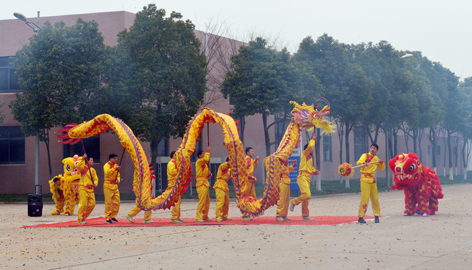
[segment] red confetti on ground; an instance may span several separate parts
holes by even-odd
[[[231,220],[226,220],[218,223],[215,219],[214,220],[200,223],[196,222],[194,218],[183,218],[184,222],[182,223],[171,223],[170,219],[156,218],[152,219],[153,223],[143,223],[143,219],[134,218],[134,223],[129,222],[127,219],[118,219],[118,222],[114,222],[111,224],[105,223],[105,218],[102,216],[87,219],[87,224],[78,224],[76,220],[61,222],[42,224],[23,226],[23,228],[54,227],[155,227],[178,226],[190,226],[213,225],[301,225],[308,226],[331,225],[336,225],[357,222],[358,218],[357,216],[312,216],[313,221],[303,221],[301,216],[289,217],[293,220],[281,222],[275,221],[275,217],[261,217],[255,218],[251,221],[242,221],[240,217],[236,217]],[[374,217],[364,217],[365,220],[370,220]]]

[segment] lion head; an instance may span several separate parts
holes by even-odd
[[[406,154],[404,153],[400,153],[394,158],[389,161],[389,168],[393,171],[394,175],[394,181],[397,187],[400,186],[413,186],[418,184],[422,170],[423,165],[419,160],[418,156],[414,153],[410,153]]]

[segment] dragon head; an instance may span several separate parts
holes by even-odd
[[[320,97],[320,100],[326,103],[322,110],[318,111],[315,106],[309,106],[304,103],[300,106],[297,102],[291,101],[290,103],[296,107],[292,111],[292,115],[297,123],[300,127],[304,131],[313,129],[314,127],[322,129],[322,134],[327,133],[334,133],[334,125],[327,121],[323,120],[322,116],[326,116],[330,114],[330,105],[328,101],[324,98]]]
[[[418,184],[421,174],[423,170],[423,166],[418,157],[415,153],[410,153],[406,154],[404,153],[400,153],[394,158],[389,161],[389,168],[393,171],[394,175],[394,180],[396,187],[403,186],[413,186]]]

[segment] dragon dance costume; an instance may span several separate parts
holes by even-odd
[[[208,216],[210,204],[209,189],[209,183],[208,178],[212,177],[210,172],[209,174],[209,169],[207,164],[210,159],[210,153],[208,149],[203,158],[197,160],[196,165],[196,185],[199,201],[197,208],[196,215],[196,220],[206,220],[210,218]]]
[[[94,184],[96,187],[98,184],[98,178],[96,172],[94,168],[90,168],[85,165],[85,159],[81,158],[83,159],[77,163],[77,168],[80,174],[79,191],[79,195],[80,201],[79,199],[78,220],[79,222],[84,221],[90,215],[93,210],[95,206]]]
[[[175,185],[179,172],[176,166],[176,162],[174,158],[172,158],[170,162],[167,165],[168,186],[168,189],[172,189]],[[181,214],[180,210],[181,202],[181,197],[179,194],[179,198],[178,200],[172,208],[172,215],[171,219],[174,220],[179,220]]]
[[[103,167],[104,173],[104,187],[103,192],[104,190],[105,204],[105,219],[110,220],[116,217],[119,211],[120,207],[120,193],[118,189],[118,183],[120,183],[120,174],[118,169],[118,165],[111,162],[107,162]]]
[[[217,221],[220,220],[228,220],[229,202],[230,204],[229,191],[227,181],[229,180],[231,175],[230,173],[229,162],[225,162],[219,166],[216,181],[213,187],[215,189],[216,197],[216,203],[217,207],[215,213]]]
[[[361,199],[358,214],[359,218],[363,218],[367,210],[370,197],[372,206],[374,216],[380,216],[380,206],[378,198],[378,192],[375,177],[375,170],[378,168],[383,171],[385,168],[385,163],[377,163],[360,168],[361,174],[360,182],[361,186]],[[379,160],[378,156],[373,156],[370,152],[362,155],[360,159],[357,161],[357,165],[361,165],[365,163],[369,163],[374,162]]]

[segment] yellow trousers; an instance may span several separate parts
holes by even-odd
[[[174,206],[172,208],[172,215],[171,219],[178,220],[176,219],[180,219],[180,214],[181,214],[180,210],[181,202],[181,196],[179,196],[178,202],[176,202]]]
[[[90,215],[93,210],[95,206],[95,197],[94,192],[88,192],[84,190],[79,190],[79,196],[78,217],[78,221],[84,221]]]
[[[56,205],[55,203],[55,208],[56,210],[52,213],[57,212],[55,213],[56,215],[58,211],[60,213],[64,213],[64,210],[65,198],[61,199],[57,199],[59,200],[55,201]]]
[[[66,205],[65,212],[70,214],[71,215],[75,214],[74,213],[75,207],[75,203],[80,201],[79,190],[79,184],[78,182],[76,183],[72,183],[70,187],[70,189],[67,193],[65,200]]]
[[[276,217],[286,217],[288,213],[289,204],[290,200],[290,185],[284,184],[286,183],[281,182],[279,185],[280,191],[279,195],[279,199],[277,203],[277,210]]]
[[[376,183],[369,184],[361,181],[361,199],[360,203],[358,216],[360,217],[364,217],[368,207],[369,199],[370,198],[372,205],[373,212],[374,216],[380,216],[380,206],[378,198],[378,192]]]
[[[199,201],[197,208],[196,215],[196,220],[201,219],[208,219],[209,208],[210,206],[209,188],[204,185],[197,187],[197,190]]]
[[[301,176],[297,177],[297,183],[300,189],[301,195],[298,197],[293,199],[292,202],[296,205],[302,203],[302,216],[309,216],[309,209],[308,207],[310,198],[311,198],[310,184],[311,180],[309,177],[304,176]]]
[[[120,193],[118,189],[114,190],[111,190],[107,188],[104,188],[103,193],[104,191],[105,203],[105,216],[106,220],[110,220],[111,218],[115,218],[118,214],[120,206]]]
[[[135,206],[128,214],[129,216],[134,217],[139,213],[142,211],[139,207]],[[144,211],[144,220],[150,220],[152,215],[152,211],[150,210],[148,211]]]
[[[216,212],[215,210],[216,219],[227,219],[228,217],[230,199],[229,197],[229,193],[219,188],[215,188],[216,198]]]
[[[254,183],[247,183],[248,188],[249,192],[249,196],[254,197],[252,198],[256,199],[256,193]]]

